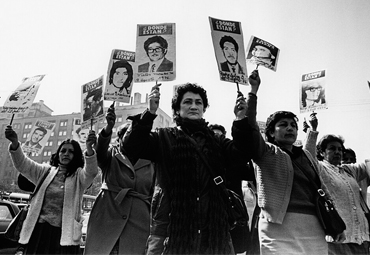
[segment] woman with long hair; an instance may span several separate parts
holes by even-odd
[[[92,146],[96,143],[96,136],[94,131],[90,131],[86,144],[87,147],[84,155],[81,149],[78,142],[74,140],[68,139],[62,142],[58,148],[56,153],[51,156],[50,164],[40,164],[29,158],[24,153],[19,142],[17,134],[9,124],[5,131],[5,137],[11,142],[9,146],[9,152],[15,168],[34,184],[36,184],[45,177],[38,191],[32,199],[29,211],[27,217],[24,222],[20,235],[19,243],[27,245],[23,254],[81,254],[80,246],[82,234],[82,226],[81,205],[83,193],[93,181],[98,172],[96,154]]]

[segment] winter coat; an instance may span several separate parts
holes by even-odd
[[[99,135],[96,147],[99,167],[102,169],[102,189],[97,198],[92,209],[89,219],[85,249],[85,254],[109,254],[118,240],[119,244],[119,254],[144,254],[147,239],[149,235],[150,219],[150,206],[154,169],[150,161],[139,159],[133,166],[127,157],[120,152],[117,146],[108,147],[111,140],[111,135],[106,135],[103,130]]]

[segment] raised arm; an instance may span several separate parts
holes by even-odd
[[[112,104],[108,109],[107,111],[106,118],[107,123],[100,133],[96,145],[95,149],[96,147],[97,158],[99,166],[103,169],[109,164],[109,158],[110,154],[108,151],[109,146],[111,139],[112,134],[112,130],[115,124],[116,117],[115,112],[114,105]]]
[[[136,115],[128,117],[128,119],[132,120],[132,124],[125,134],[123,138],[123,146],[126,152],[130,156],[155,161],[159,152],[158,151],[158,136],[155,132],[151,132],[153,124],[153,122],[156,117],[156,112],[159,106],[160,96],[159,88],[160,84],[156,84],[152,89],[148,97],[148,109],[141,114]]]
[[[249,78],[249,82],[251,86],[250,94],[248,92],[247,105],[247,111],[246,115],[248,118],[249,123],[252,128],[252,142],[248,145],[253,153],[252,156],[253,159],[258,159],[264,154],[266,144],[261,134],[257,123],[256,116],[257,98],[257,94],[261,81],[259,75],[258,70],[254,70]]]
[[[317,131],[318,123],[317,113],[311,113],[309,119],[309,123],[308,125],[306,121],[306,126],[308,126],[307,133],[304,144],[304,149],[308,150],[312,156],[312,157],[316,159],[317,158],[316,155],[317,151],[316,147],[318,134],[319,132]]]

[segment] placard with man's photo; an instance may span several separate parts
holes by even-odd
[[[82,121],[81,124],[82,128],[89,128],[99,121],[104,120],[103,96],[103,76],[102,76],[90,82],[85,84],[81,86],[82,91],[81,96],[81,117]]]
[[[36,120],[35,124],[32,128],[26,140],[22,145],[22,148],[24,152],[29,153],[35,153],[40,154],[45,146],[55,127],[55,123],[50,122],[43,120]]]
[[[248,77],[244,49],[244,43],[241,24],[240,22],[222,20],[209,17],[210,22],[212,39],[217,63],[220,77],[220,80],[225,81],[247,85],[248,83]]]
[[[251,36],[248,46],[246,50],[247,54],[247,62],[251,64],[253,64],[257,66],[262,66],[274,71],[278,70],[277,69],[277,65],[279,57],[280,51],[276,46],[266,41],[254,36]]]
[[[149,24],[143,25],[141,24],[137,25],[137,34],[134,71],[134,82],[137,83],[159,81],[170,81],[175,80],[176,74],[176,46],[175,23],[164,23],[162,24]]]

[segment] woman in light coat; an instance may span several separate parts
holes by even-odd
[[[18,139],[17,133],[13,130],[11,126],[7,126],[5,133],[6,138],[11,142],[9,146],[9,151],[14,167],[28,179],[35,184],[39,182],[45,174],[46,176],[37,193],[32,199],[29,211],[26,219],[24,222],[20,235],[19,243],[27,245],[24,254],[80,254],[81,232],[83,219],[81,215],[81,205],[83,193],[86,189],[93,181],[98,172],[96,155],[92,147],[96,142],[96,137],[94,131],[91,131],[87,140],[87,149],[84,156],[77,141],[68,139],[62,142],[57,151],[51,158],[50,165],[46,164],[40,164],[27,157],[23,152]]]

